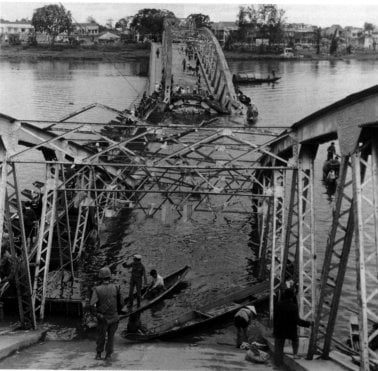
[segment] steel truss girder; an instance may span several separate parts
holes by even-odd
[[[275,171],[273,177],[273,210],[271,234],[271,251],[270,274],[270,320],[273,321],[274,309],[274,303],[275,293],[280,286],[282,273],[282,266],[284,250],[286,214],[285,205],[285,192],[284,181],[285,173],[281,172]]]
[[[70,222],[69,213],[70,206],[67,191],[63,190],[58,192],[57,197],[56,208],[56,230],[59,250],[60,266],[61,269],[68,267],[72,277],[74,277],[74,269],[72,251],[72,242]],[[59,165],[60,177],[63,184],[66,184],[65,172],[64,165]]]
[[[324,358],[328,358],[340,297],[353,235],[353,225],[352,200],[351,196],[347,194],[347,188],[351,186],[352,182],[346,180],[349,165],[350,167],[350,157],[346,156],[342,158],[339,174],[338,183],[333,208],[333,216],[332,225],[329,233],[321,276],[320,290],[314,324],[311,334],[307,358],[312,359],[318,347],[323,347],[322,354]]]
[[[313,320],[315,314],[316,300],[316,262],[315,239],[314,193],[314,160],[316,153],[316,149],[303,146],[299,150],[298,165],[298,175],[297,179],[298,183],[297,187],[298,193],[298,285],[299,313],[302,319]]]
[[[357,296],[359,311],[360,370],[370,370],[370,360],[374,358],[377,363],[377,357],[375,353],[369,349],[369,341],[373,339],[378,333],[377,328],[369,335],[368,322],[369,319],[376,323],[378,322],[378,313],[377,309],[378,293],[378,252],[377,241],[378,233],[377,229],[378,221],[378,166],[378,143],[376,133],[371,138],[370,165],[366,157],[359,150],[352,155],[352,171],[353,187],[354,231],[356,250],[357,292]],[[368,142],[365,147],[370,143]]]
[[[366,298],[360,289],[364,283],[363,254],[360,249],[363,244],[363,229],[364,225],[361,212],[362,186],[366,184],[364,180],[368,153],[366,147],[352,155],[343,157],[340,168],[339,182],[334,203],[333,220],[327,243],[321,278],[320,292],[314,325],[311,335],[308,353],[308,358],[312,359],[317,349],[322,349],[322,358],[328,358],[331,346],[332,338],[346,270],[354,232],[358,235],[360,243],[355,243],[359,249],[356,253],[357,261],[361,262],[357,267],[359,301],[364,302]],[[362,343],[367,339],[366,327],[361,326],[360,330],[366,332],[359,338]],[[366,360],[367,348],[363,349],[361,343],[361,350],[364,354],[365,360],[360,364],[366,366]],[[352,168],[352,180],[347,181],[348,168]],[[366,317],[366,312],[360,315],[360,319]],[[356,227],[355,223],[358,216],[359,222]]]
[[[269,198],[263,199],[257,207],[259,211],[260,217],[259,227],[260,233],[260,249],[259,253],[260,261],[259,279],[262,280],[266,278],[267,270],[269,266],[270,278],[270,302],[269,307],[271,320],[273,319],[274,309],[274,301],[275,293],[280,284],[283,254],[284,250],[286,216],[285,203],[285,194],[284,181],[286,171],[281,171],[275,170],[271,172],[263,172],[260,178],[260,183],[263,187],[262,192]]]
[[[16,289],[20,319],[22,327],[36,329],[37,325],[34,308],[34,304],[32,300],[32,288],[28,255],[28,248],[26,238],[22,209],[21,196],[18,186],[16,168],[14,163],[8,164],[4,156],[1,168],[1,204],[2,222],[0,227],[2,232],[5,225],[9,238],[9,242],[10,252],[14,260],[18,262],[18,268],[16,272],[15,279]],[[13,220],[18,220],[18,226]]]
[[[72,253],[75,259],[80,258],[84,248],[84,244],[87,234],[86,235],[89,212],[89,207],[95,205],[95,202],[91,196],[90,191],[81,191],[79,199],[77,200],[78,204],[78,210],[76,228],[72,249]],[[93,185],[94,174],[90,167],[86,167],[81,173],[78,179],[80,189],[90,189]]]
[[[49,164],[47,165],[45,191],[43,197],[43,202],[42,211],[35,258],[35,266],[32,299],[35,307],[35,311],[39,316],[40,321],[44,319],[44,315],[46,295],[46,291],[48,279],[50,261],[54,229],[56,221],[56,207],[59,170],[57,166]]]
[[[298,281],[298,266],[297,262],[298,242],[299,239],[298,234],[298,226],[299,222],[298,211],[298,171],[296,170],[289,174],[291,178],[286,177],[287,183],[285,184],[290,184],[290,195],[288,198],[287,213],[286,232],[285,234],[284,251],[282,266],[281,287],[283,290],[285,287],[285,282],[287,279],[291,279],[296,282]],[[288,263],[292,264],[288,267]]]

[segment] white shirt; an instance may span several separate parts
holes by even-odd
[[[164,287],[164,280],[158,273],[156,279],[153,280],[153,284],[152,288],[153,288],[160,287],[158,286]]]

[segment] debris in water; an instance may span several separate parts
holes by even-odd
[[[45,340],[55,341],[59,340],[68,341],[72,340],[78,336],[76,328],[55,328],[57,329],[52,329],[48,331],[46,335]]]

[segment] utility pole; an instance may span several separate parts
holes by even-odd
[[[113,24],[112,26],[113,22],[113,20],[114,19],[111,18],[107,19],[107,23],[105,24],[109,27],[107,28],[113,29]]]

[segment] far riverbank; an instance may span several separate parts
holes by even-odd
[[[231,60],[235,61],[242,60],[240,61],[247,60],[378,60],[378,51],[357,51],[351,54],[343,54],[331,55],[322,53],[318,55],[313,51],[303,50],[298,53],[298,55],[292,58],[285,58],[277,54],[255,54],[257,53],[242,51],[244,52],[236,51],[224,51],[224,54],[227,60]]]
[[[39,60],[83,60],[104,61],[119,62],[148,59],[150,52],[149,45],[131,44],[120,46],[99,46],[95,48],[87,48],[83,47],[77,48],[70,48],[57,46],[52,49],[45,46],[30,47],[20,46],[0,46],[0,59],[10,60],[16,62],[36,62]],[[256,60],[378,60],[378,52],[370,51],[357,51],[351,54],[341,54],[334,56],[328,54],[324,54],[317,55],[313,50],[302,50],[297,57],[287,59],[275,54],[259,54],[243,51],[224,51],[226,59],[231,61]]]
[[[56,46],[51,49],[47,47],[4,46],[0,46],[0,59],[5,59],[17,62],[35,62],[39,60],[85,60],[102,61],[121,62],[133,60],[149,59],[150,50],[149,46],[140,46],[136,44],[131,44],[122,47],[114,46],[101,46],[97,48],[69,48]]]

